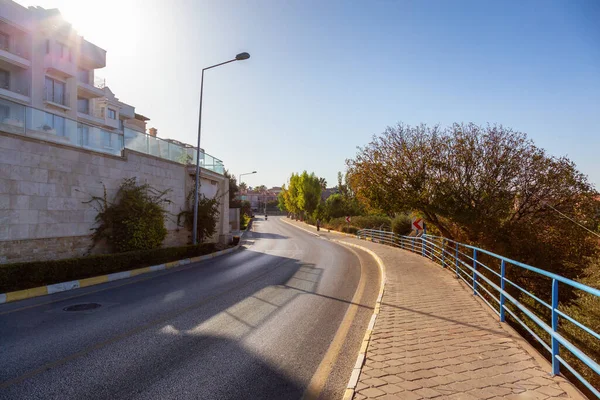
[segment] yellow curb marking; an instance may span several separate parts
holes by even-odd
[[[143,267],[145,268],[141,268],[133,270],[130,271],[130,275],[131,277],[142,274],[147,273],[152,271],[151,268],[152,267]]]
[[[108,282],[108,275],[103,275],[101,276],[93,277],[79,280],[80,284],[80,287],[85,287],[94,285],[102,283]]]
[[[45,295],[49,293],[46,286],[42,286],[44,287],[39,287],[23,290],[6,293],[6,302],[10,302],[25,299],[32,297]]]

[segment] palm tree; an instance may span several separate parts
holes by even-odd
[[[319,177],[319,184],[323,191],[324,190],[327,188],[327,183],[326,179],[321,177],[320,179]]]

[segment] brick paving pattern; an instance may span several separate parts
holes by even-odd
[[[454,275],[420,256],[409,252],[370,242],[321,232],[323,236],[357,244],[370,249],[379,255],[386,266],[387,278],[384,295],[354,396],[354,400],[373,399],[383,400],[402,399],[459,399],[463,400],[482,399],[583,399],[583,396],[571,397],[557,383],[566,381],[561,377],[551,377],[549,365],[542,365],[525,350],[514,337],[502,328],[499,322]]]

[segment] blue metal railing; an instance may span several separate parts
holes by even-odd
[[[412,236],[399,236],[391,232],[368,229],[357,231],[358,238],[393,246],[419,254],[439,264],[444,268],[454,268],[453,273],[473,290],[473,294],[478,296],[498,315],[501,322],[505,322],[506,314],[510,315],[550,353],[552,362],[552,375],[559,374],[561,364],[566,368],[588,389],[600,398],[600,392],[595,388],[560,355],[561,348],[566,349],[595,373],[600,374],[600,365],[559,333],[559,317],[565,319],[596,339],[600,340],[600,334],[594,331],[559,309],[559,283],[600,298],[600,290],[588,286],[569,279],[496,254],[477,247],[457,242],[447,238],[432,235]],[[536,277],[547,279],[551,290],[551,305],[506,277],[508,266],[519,268],[534,273]],[[548,324],[526,305],[521,302],[507,290],[507,283],[513,292],[525,294],[534,302],[550,311],[550,323]],[[519,311],[547,334],[549,341],[544,340],[537,334],[518,316]],[[499,279],[498,285],[492,279]],[[487,265],[482,261],[488,258]],[[497,269],[493,268],[494,263],[498,265]],[[496,306],[490,303],[495,302]]]

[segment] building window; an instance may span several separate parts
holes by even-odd
[[[70,48],[66,45],[62,43],[57,43],[59,48],[59,56],[64,59],[66,59],[70,61],[72,61],[71,57],[71,53]]]
[[[8,34],[1,32],[0,33],[0,49],[2,49],[8,51],[9,51],[10,36]]]
[[[78,112],[86,114],[89,114],[89,99],[85,98],[79,98],[78,96],[77,103],[77,108]]]
[[[119,130],[122,132],[124,132],[124,120],[120,119],[119,120]]]
[[[10,72],[6,70],[0,69],[0,88],[5,89],[9,89],[10,85]]]
[[[90,77],[89,70],[88,70],[80,68],[78,70],[78,80],[83,83],[90,84]]]
[[[50,41],[48,38],[46,41],[46,54],[50,54]]]
[[[61,136],[66,136],[65,129],[65,118],[60,116],[55,115],[50,113],[45,113],[45,125],[42,130],[50,131],[53,130],[56,135]]]
[[[107,108],[107,114],[109,119],[116,119],[116,111],[113,109]]]
[[[46,76],[45,83],[45,100],[53,102],[59,104],[66,105],[65,83],[51,78]]]

